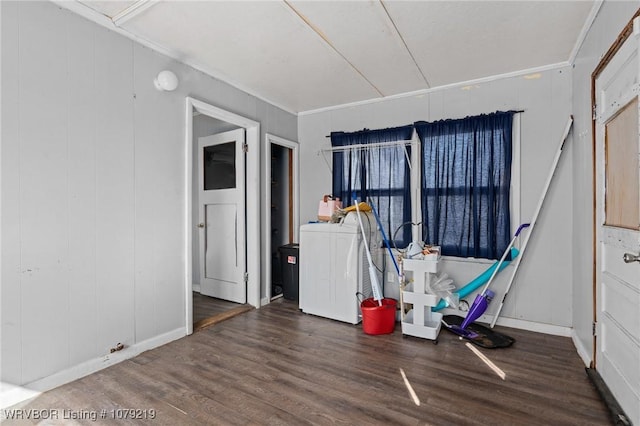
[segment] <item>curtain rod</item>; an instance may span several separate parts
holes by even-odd
[[[524,110],[510,110],[511,112],[516,113],[523,113],[526,111]],[[327,135],[324,137],[329,138],[331,137],[331,135]],[[507,112],[509,112],[508,110]]]
[[[398,145],[408,145],[419,141],[412,139],[410,140],[404,140],[396,141],[382,142],[367,144],[363,144],[345,145],[328,148],[321,149],[320,152],[330,152],[343,151],[354,150],[362,148],[390,147]]]
[[[406,140],[374,143],[368,144],[361,144],[347,145],[328,148],[318,150],[317,155],[322,156],[332,174],[332,168],[325,155],[326,152],[349,151],[354,151],[363,148],[368,149],[378,147],[383,147],[404,146],[403,152],[410,169],[411,169],[411,162],[406,147],[408,145],[416,145],[420,142],[414,138],[410,140]]]

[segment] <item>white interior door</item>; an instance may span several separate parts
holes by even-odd
[[[200,259],[201,293],[210,296],[239,303],[246,303],[246,251],[245,164],[245,129],[239,129],[198,139],[199,195]]]
[[[597,242],[596,269],[597,273],[596,310],[597,321],[596,344],[596,368],[616,399],[632,422],[640,426],[640,261],[634,261],[634,256],[640,254],[640,115],[638,97],[640,90],[640,64],[638,60],[638,39],[631,35],[596,80],[596,224]]]

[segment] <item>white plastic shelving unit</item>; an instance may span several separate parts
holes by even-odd
[[[435,306],[438,301],[438,296],[426,292],[427,286],[436,276],[439,256],[438,254],[429,255],[424,259],[403,259],[403,268],[407,284],[402,292],[403,304],[411,304],[412,308],[407,312],[403,313],[402,324],[402,334],[434,340],[436,340],[441,327],[442,313],[431,312],[431,307]]]

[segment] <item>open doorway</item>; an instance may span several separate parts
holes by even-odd
[[[261,289],[259,283],[260,272],[259,201],[259,123],[191,98],[187,98],[185,148],[186,174],[185,215],[186,219],[185,270],[185,305],[187,334],[191,334],[197,328],[215,323],[218,319],[259,307]],[[228,171],[220,174],[221,169]]]
[[[271,300],[282,296],[283,290],[282,260],[279,248],[297,242],[299,237],[299,166],[298,143],[266,133],[265,142],[265,161],[263,178],[265,183],[266,205],[270,207],[265,212],[264,232],[265,248],[269,254],[269,259],[264,270],[267,292]]]

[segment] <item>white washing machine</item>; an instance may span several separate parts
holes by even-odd
[[[349,323],[356,324],[361,321],[360,304],[357,293],[363,293],[365,298],[372,295],[366,251],[356,213],[352,212],[345,217],[342,223],[313,223],[302,225],[300,229],[299,284],[299,307],[303,312]],[[378,268],[382,269],[380,239],[374,215],[369,212],[361,212],[361,216],[366,237],[371,250],[373,259]],[[378,281],[382,284],[382,272],[378,276]]]

